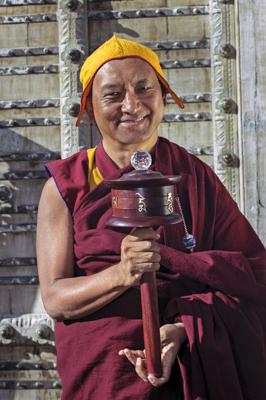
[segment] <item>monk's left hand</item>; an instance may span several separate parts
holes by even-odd
[[[126,356],[129,361],[135,366],[135,370],[137,374],[143,381],[151,383],[154,387],[160,386],[166,383],[170,379],[171,370],[177,355],[179,351],[181,346],[186,339],[186,334],[184,324],[180,322],[174,324],[169,324],[163,325],[160,329],[160,333],[162,350],[161,354],[162,366],[162,377],[158,378],[152,374],[148,374],[146,366],[145,350],[131,350],[126,348],[119,351],[119,355]]]

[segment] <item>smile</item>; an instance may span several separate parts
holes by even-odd
[[[143,122],[147,117],[148,116],[146,116],[139,118],[135,119],[129,118],[131,119],[120,120],[120,124],[131,125],[137,125]]]

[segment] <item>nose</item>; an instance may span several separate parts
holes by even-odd
[[[140,101],[138,97],[134,91],[127,91],[125,94],[122,104],[121,111],[125,113],[132,114],[134,114],[138,112],[140,107]]]

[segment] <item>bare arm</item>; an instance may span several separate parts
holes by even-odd
[[[154,271],[159,269],[160,256],[155,232],[147,229],[137,231],[123,240],[121,248],[121,262],[91,276],[74,277],[73,233],[72,218],[54,183],[53,179],[49,179],[43,190],[39,205],[37,229],[37,251],[38,269],[43,302],[48,314],[55,319],[73,319],[85,316],[94,312],[112,301],[132,286],[138,284],[144,271]]]

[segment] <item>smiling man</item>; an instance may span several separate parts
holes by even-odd
[[[47,312],[56,320],[55,331],[58,369],[63,385],[62,400],[129,400],[133,399],[188,400],[266,400],[266,363],[265,336],[266,272],[265,249],[229,194],[209,167],[179,146],[159,137],[158,130],[164,112],[166,92],[170,94],[179,106],[183,108],[183,103],[166,81],[157,56],[150,49],[131,41],[114,36],[88,57],[81,70],[81,79],[83,86],[79,122],[85,110],[97,126],[101,135],[101,142],[96,148],[84,150],[66,159],[52,162],[47,166],[50,177],[43,190],[38,213],[37,248],[38,267],[42,296]],[[132,168],[129,164],[132,153],[140,149],[149,151],[153,158],[152,168],[164,174],[182,174],[182,179],[177,188],[178,198],[175,208],[184,215],[183,223],[155,229],[121,230],[106,228],[106,222],[111,214],[111,193],[102,180],[121,176]],[[163,375],[159,378],[147,374],[143,344],[139,285],[143,272],[156,271],[160,311]]]

